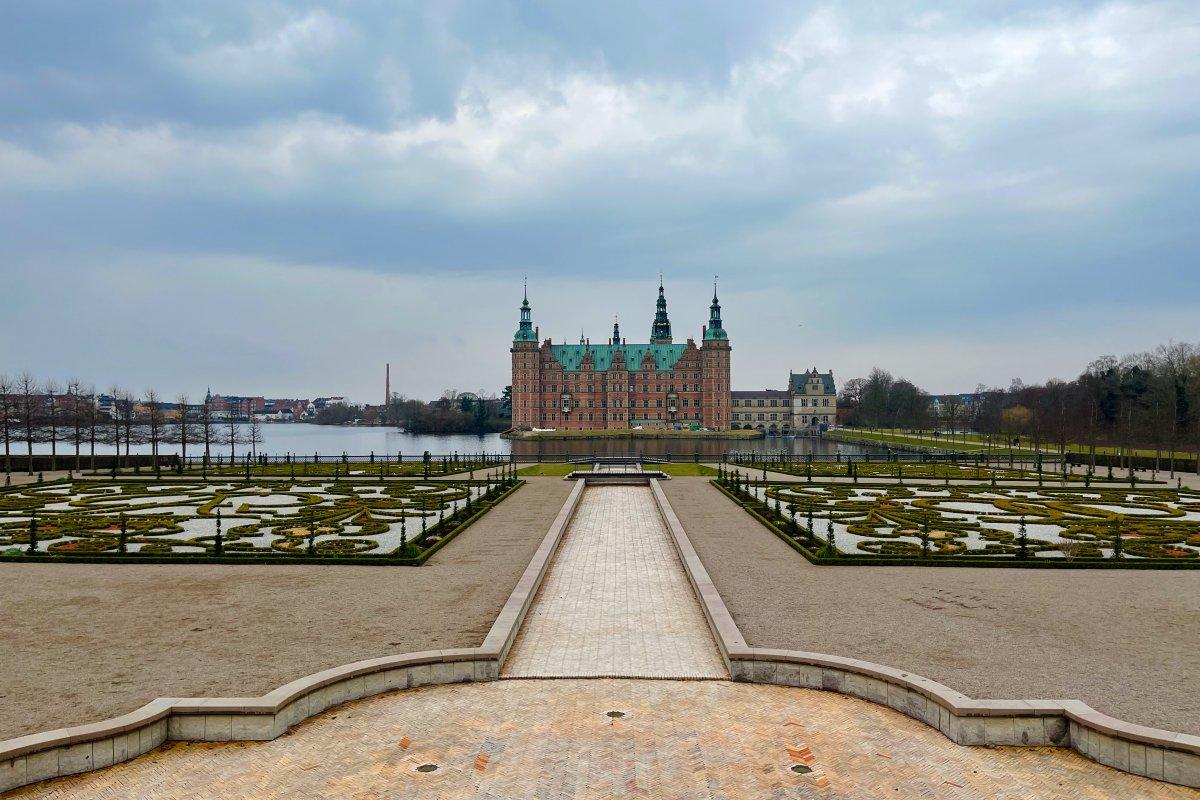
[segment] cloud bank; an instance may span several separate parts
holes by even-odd
[[[649,320],[658,270],[666,271],[676,328],[689,330],[703,322],[710,276],[721,274],[739,386],[775,385],[786,368],[829,367],[847,378],[879,363],[940,391],[1075,372],[1100,349],[1122,352],[1192,335],[1200,300],[1196,215],[1200,155],[1200,10],[1188,3],[1084,3],[997,8],[987,3],[927,7],[670,4],[585,10],[518,3],[335,7],[275,3],[129,4],[93,9],[53,3],[0,11],[0,246],[8,288],[0,304],[9,319],[33,328],[50,319],[69,347],[39,335],[0,344],[0,369],[78,374],[110,363],[123,374],[88,377],[196,391],[211,382],[230,391],[344,391],[372,396],[379,362],[413,360],[402,387],[411,394],[503,385],[520,278],[527,273],[543,329],[603,336],[615,312],[633,329]],[[149,343],[139,319],[210,325],[211,334]]]

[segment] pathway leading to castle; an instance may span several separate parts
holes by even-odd
[[[501,677],[590,677],[729,678],[728,673],[648,486],[603,486],[587,488],[501,673]]]

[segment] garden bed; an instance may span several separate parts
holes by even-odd
[[[1142,568],[1171,569],[1200,567],[1200,492],[1162,488],[999,488],[987,485],[950,487],[748,481],[744,473],[738,478],[717,479],[712,484],[812,563],[834,565],[991,566],[1050,568]]]
[[[0,560],[125,561],[139,563],[183,562],[256,563],[327,563],[371,565],[418,565],[518,489],[523,482],[510,477],[475,480],[415,480],[365,481],[360,479],[317,481],[201,481],[182,479],[146,481],[62,481],[18,487],[0,493]]]

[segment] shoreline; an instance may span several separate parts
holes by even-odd
[[[611,440],[691,439],[741,441],[756,440],[766,438],[762,431],[682,431],[658,429],[635,430],[631,429],[597,429],[542,431],[517,431],[511,429],[500,434],[501,438],[512,441]]]

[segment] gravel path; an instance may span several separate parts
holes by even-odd
[[[395,653],[479,645],[573,485],[561,479],[535,479],[446,546],[423,567],[172,565],[0,564],[0,605],[5,620],[0,638],[0,739],[97,720],[129,711],[156,697],[258,695],[303,675],[357,660]]]
[[[1195,690],[1200,677],[1200,571],[1029,570],[994,568],[814,567],[703,479],[681,478],[662,483],[663,488],[746,639],[752,645],[813,651],[859,658],[913,671],[977,698],[1078,698],[1100,711],[1135,723],[1200,734],[1200,707]]]

